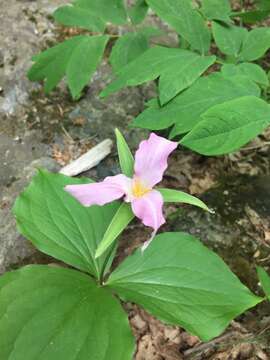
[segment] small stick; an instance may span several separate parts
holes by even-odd
[[[112,147],[112,140],[108,139],[106,139],[99,144],[95,146],[86,153],[81,156],[80,157],[64,167],[60,170],[60,173],[70,176],[75,176],[92,168],[99,164],[102,160],[110,154]]]
[[[185,358],[187,356],[199,355],[198,354],[206,351],[210,349],[220,345],[226,341],[231,338],[235,335],[239,335],[238,334],[236,331],[232,331],[225,334],[206,343],[203,343],[196,346],[192,348],[185,351],[184,354]]]

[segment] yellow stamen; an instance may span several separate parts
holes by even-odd
[[[133,182],[132,189],[132,193],[135,198],[139,198],[141,197],[150,191],[151,189],[148,188],[141,183],[140,179],[136,178],[135,178]]]

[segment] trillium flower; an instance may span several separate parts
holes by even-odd
[[[162,180],[165,171],[168,165],[167,160],[169,156],[177,147],[178,143],[168,140],[151,132],[149,139],[141,142],[135,155],[134,170],[134,174],[132,178],[123,174],[107,177],[102,182],[79,185],[69,185],[64,188],[84,206],[103,205],[122,198],[125,202],[130,203],[134,215],[141,220],[144,225],[152,228],[153,232],[150,240],[144,244],[143,249],[145,249],[153,238],[158,230],[165,222],[163,214],[163,196],[158,190],[153,188]]]

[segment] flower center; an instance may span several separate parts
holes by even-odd
[[[140,180],[141,179],[136,178],[133,180],[132,189],[132,193],[135,198],[139,198],[141,197],[150,191],[151,191],[151,189],[146,187]]]

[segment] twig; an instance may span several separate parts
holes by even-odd
[[[74,143],[74,140],[62,124],[61,126],[62,130],[71,143]]]
[[[60,172],[61,173],[65,175],[71,176],[75,176],[94,167],[99,164],[102,160],[110,154],[112,147],[112,141],[109,139],[107,139],[102,142],[94,147],[77,159],[61,169]]]
[[[235,335],[239,335],[240,334],[236,331],[232,331],[228,333],[215,339],[206,343],[199,344],[198,346],[192,348],[185,351],[184,353],[184,357],[189,356],[195,356],[199,353],[201,353],[207,351],[207,350],[217,346],[224,342],[224,341],[229,339]]]
[[[264,142],[264,143],[248,147],[240,149],[240,151],[244,151],[253,150],[258,148],[262,148],[262,147],[270,145],[270,141],[266,142]]]

